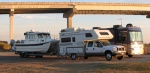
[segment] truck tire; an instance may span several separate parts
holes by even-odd
[[[110,52],[106,52],[105,56],[107,61],[111,61],[112,59],[112,53]]]
[[[125,56],[121,56],[117,57],[118,60],[122,60],[124,57]]]
[[[76,54],[71,54],[71,58],[72,60],[76,60],[77,56]]]
[[[43,58],[43,56],[34,56],[37,58]]]
[[[129,59],[130,58],[134,55],[128,55]]]
[[[39,58],[43,58],[43,54],[42,56],[39,56]]]

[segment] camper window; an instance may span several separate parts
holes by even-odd
[[[75,37],[72,37],[72,42],[75,42]]]
[[[92,37],[92,34],[90,33],[86,33],[85,36],[88,37]]]
[[[110,35],[106,32],[100,32],[101,35]]]
[[[61,42],[63,43],[64,42],[71,42],[71,38],[69,37],[67,38],[61,38]]]

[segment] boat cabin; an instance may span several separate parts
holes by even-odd
[[[50,41],[51,38],[49,33],[45,32],[35,32],[31,31],[29,32],[25,32],[24,34],[25,38],[24,42],[29,42],[27,43],[32,42],[36,42],[34,43],[40,42],[38,43],[42,42],[46,42]]]

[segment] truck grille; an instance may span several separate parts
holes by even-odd
[[[118,51],[124,51],[124,47],[120,48],[117,48]]]

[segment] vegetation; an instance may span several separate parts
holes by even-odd
[[[0,42],[0,51],[6,51],[10,50],[10,45],[9,44],[4,42]]]

